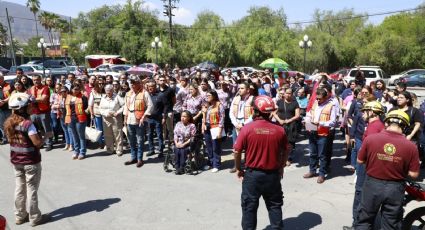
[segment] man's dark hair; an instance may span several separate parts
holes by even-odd
[[[407,87],[407,84],[404,82],[398,82],[397,85],[398,87],[403,89],[403,91],[405,91]]]
[[[326,97],[328,94],[326,90],[322,88],[318,88],[316,91],[316,96],[321,96]]]

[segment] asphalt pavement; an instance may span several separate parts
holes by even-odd
[[[43,213],[51,213],[52,221],[36,228],[49,230],[84,229],[183,229],[187,230],[218,229],[241,229],[241,211],[240,202],[241,184],[234,174],[228,173],[233,164],[229,140],[224,146],[225,156],[222,157],[223,167],[218,173],[203,171],[197,175],[176,175],[163,171],[162,162],[154,156],[146,159],[146,163],[141,169],[133,165],[124,167],[124,162],[129,159],[129,153],[120,157],[108,154],[100,150],[89,150],[86,160],[72,160],[70,152],[60,150],[61,145],[49,152],[42,151],[42,177],[39,192],[39,207]],[[351,208],[354,191],[354,176],[347,170],[342,147],[340,133],[334,145],[334,156],[332,162],[332,172],[324,184],[317,184],[315,179],[303,179],[302,175],[308,171],[308,154],[307,141],[298,142],[295,163],[286,168],[282,184],[284,194],[283,221],[286,229],[320,229],[325,230],[342,229],[342,225],[351,225]],[[13,169],[9,161],[9,145],[2,145],[0,149],[0,215],[6,216],[11,229],[26,229],[30,228],[28,223],[18,226],[14,225],[14,191],[15,185]],[[258,214],[258,229],[267,229],[269,223],[265,204],[261,199]]]

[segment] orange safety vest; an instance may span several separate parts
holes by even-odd
[[[83,105],[83,102],[81,97],[75,97],[75,111],[77,118],[78,122],[85,122],[87,119],[86,113],[85,113]],[[65,116],[65,124],[67,124],[71,123],[71,99],[75,96],[67,95],[66,99],[65,100],[66,115]]]
[[[245,121],[249,119],[253,114],[254,110],[253,109],[253,101],[254,97],[253,96],[249,96],[245,103],[244,108],[244,119]],[[238,118],[238,112],[239,104],[241,100],[241,96],[237,95],[233,101],[232,107],[232,112],[234,116],[234,117]]]
[[[38,107],[40,111],[41,112],[45,112],[49,111],[50,106],[49,101],[48,99],[47,102],[38,102]],[[50,92],[48,88],[48,86],[42,86],[41,90],[40,88],[39,90],[36,86],[32,86],[31,89],[31,95],[35,97],[36,99],[38,96],[38,92],[42,92],[46,87],[50,95]]]
[[[11,88],[9,84],[5,82],[2,90],[3,95],[3,99],[6,99],[11,95],[10,90]]]
[[[320,115],[319,118],[319,123],[322,122],[326,122],[330,120],[330,118],[333,106],[334,106],[332,102],[330,101],[329,101],[322,110]],[[317,130],[318,136],[328,136],[330,131],[330,127],[321,126],[319,125]],[[314,112],[316,109],[318,105],[318,102],[316,101],[313,106],[311,112],[312,110],[312,118],[314,118]]]
[[[210,127],[213,128],[218,127],[220,122],[220,119],[219,108],[221,105],[221,103],[217,102],[215,106],[212,108],[211,109],[209,113],[209,119]]]
[[[146,108],[144,98],[144,91],[142,90],[138,92],[134,100],[134,110],[132,110],[130,109],[131,99],[134,93],[133,91],[129,91],[126,95],[126,108],[129,113],[130,113],[134,112],[135,114],[136,119],[139,120],[142,118],[145,112]]]

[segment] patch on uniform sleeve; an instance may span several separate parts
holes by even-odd
[[[388,143],[384,145],[384,152],[389,155],[394,155],[396,151],[396,147],[392,144],[390,143]]]

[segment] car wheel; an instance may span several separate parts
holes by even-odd
[[[397,80],[394,80],[393,84],[396,85],[399,83],[399,79],[395,79]]]

